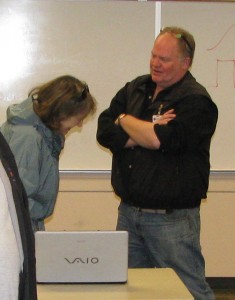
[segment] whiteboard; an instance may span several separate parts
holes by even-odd
[[[54,0],[42,1],[22,1],[0,0],[0,7],[0,66],[0,103],[1,107],[0,114],[1,124],[5,121],[6,117],[5,113],[8,105],[24,100],[31,88],[59,76],[66,74],[71,74],[87,82],[91,92],[98,102],[98,109],[96,115],[84,125],[82,129],[73,129],[66,139],[65,147],[60,159],[60,170],[111,170],[111,156],[108,151],[100,147],[96,141],[97,120],[99,113],[106,108],[117,91],[128,81],[139,75],[149,73],[149,61],[155,30],[155,3],[120,1],[101,1],[97,2],[89,1],[58,1]]]
[[[183,27],[191,32],[194,36],[196,43],[195,57],[191,71],[198,81],[206,87],[212,98],[218,107],[219,113],[219,118],[215,135],[212,140],[211,151],[211,170],[220,171],[235,171],[235,70],[235,3],[229,2],[162,2],[161,13],[162,26],[174,25]]]
[[[10,0],[0,0],[0,87],[0,123],[4,122],[6,118],[5,113],[8,105],[24,100],[32,87],[64,74],[70,74],[88,82],[91,93],[97,98],[98,108],[96,115],[84,125],[82,129],[73,129],[66,139],[66,143],[60,159],[60,170],[70,170],[74,171],[85,170],[105,171],[111,169],[111,154],[105,149],[99,146],[96,140],[97,119],[100,112],[106,108],[117,91],[128,81],[139,75],[149,73],[149,60],[155,34],[155,27],[158,23],[155,1],[84,1],[30,0],[26,1]],[[235,6],[235,2],[195,2],[161,1],[161,26],[178,25],[186,28],[194,35],[196,42],[196,51],[192,71],[197,80],[205,86],[218,106],[219,110],[219,119],[217,129],[212,141],[211,154],[211,169],[222,171],[235,171],[235,141],[234,137],[235,121]]]

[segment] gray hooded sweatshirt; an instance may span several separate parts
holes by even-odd
[[[30,215],[32,220],[31,222],[37,226],[33,229],[36,230],[41,227],[36,225],[42,223],[44,219],[52,214],[57,196],[59,184],[59,166],[58,162],[59,156],[64,144],[64,137],[54,132],[44,125],[38,116],[34,113],[32,99],[31,97],[18,104],[10,105],[7,111],[7,121],[2,125],[0,130],[9,144],[15,158],[19,171],[20,176],[28,196]]]

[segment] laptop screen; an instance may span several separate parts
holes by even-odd
[[[128,260],[128,232],[124,231],[68,231],[59,232],[39,231],[35,233],[36,259],[36,267],[37,283],[102,283],[127,282]]]

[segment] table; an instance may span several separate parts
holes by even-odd
[[[162,269],[128,269],[128,283],[102,284],[38,284],[38,300],[50,300],[54,299],[59,300],[126,300],[136,300],[140,299],[144,300],[157,299],[166,300],[166,299],[189,300],[194,299],[185,286],[174,271],[168,268]]]

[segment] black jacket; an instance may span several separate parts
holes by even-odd
[[[110,149],[113,153],[112,174],[112,184],[115,192],[123,201],[136,206],[148,208],[176,208],[189,208],[199,206],[202,198],[206,198],[208,186],[210,166],[209,157],[209,151],[212,136],[215,130],[218,116],[218,110],[204,87],[197,83],[189,71],[182,80],[170,87],[160,92],[154,102],[147,100],[152,96],[156,86],[152,81],[150,75],[145,75],[137,78],[123,87],[112,100],[109,108],[102,112],[98,121],[97,140],[101,145]],[[163,106],[161,114],[173,107],[177,117],[166,125],[155,125],[154,129],[161,143],[160,150],[149,150],[139,146],[131,149],[123,149],[128,139],[128,135],[119,127],[113,123],[119,114],[126,113],[148,121],[152,121],[152,116],[158,112],[160,105]]]
[[[37,298],[36,282],[35,267],[35,257],[34,236],[29,215],[28,206],[27,196],[24,189],[21,181],[18,174],[18,170],[15,161],[14,157],[7,143],[0,132],[0,158],[2,162],[4,168],[9,178],[12,189],[13,196],[17,215],[18,219],[21,238],[24,256],[23,268],[23,272],[20,276],[19,296],[18,300],[36,300]]]

